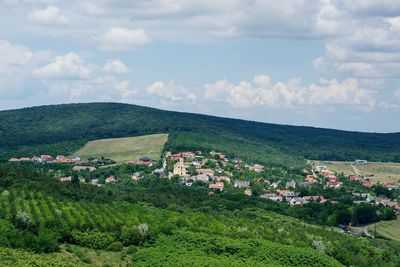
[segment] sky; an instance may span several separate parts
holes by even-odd
[[[283,0],[278,2],[274,0],[229,0],[221,1],[201,0],[72,0],[68,1],[46,0],[0,0],[0,110],[51,104],[91,102],[121,102],[172,110],[275,123],[372,132],[400,132],[400,0]]]

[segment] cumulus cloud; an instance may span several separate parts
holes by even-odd
[[[18,71],[20,67],[28,63],[33,57],[33,53],[27,48],[21,45],[11,43],[5,40],[0,40],[0,75],[7,75],[12,74]]]
[[[34,69],[33,74],[38,77],[44,79],[84,79],[89,77],[91,73],[89,66],[83,61],[79,55],[73,52],[71,52],[61,56],[56,56],[52,62],[46,65],[39,68]]]
[[[157,81],[150,85],[147,89],[147,95],[152,96],[158,97],[162,105],[168,105],[174,102],[180,102],[193,103],[197,100],[197,96],[182,86],[178,85],[173,81],[172,81],[167,84],[161,81]]]
[[[70,21],[66,15],[65,16],[59,7],[50,5],[42,9],[36,9],[29,13],[28,15],[28,19],[33,22],[36,23],[53,25],[56,24],[66,24]]]
[[[108,73],[117,74],[125,74],[130,72],[130,71],[122,61],[118,59],[109,59],[103,67],[102,70]]]
[[[151,37],[142,29],[130,29],[123,27],[113,27],[106,32],[100,39],[100,48],[106,50],[128,50],[137,48],[146,44],[152,41]]]
[[[253,82],[240,81],[237,85],[231,83],[226,80],[219,80],[212,84],[206,84],[204,96],[208,100],[224,102],[235,108],[246,109],[258,107],[281,108],[297,108],[307,106],[326,106],[340,105],[351,106],[367,110],[372,109],[375,105],[374,95],[377,93],[371,90],[360,88],[357,79],[347,79],[341,82],[335,79],[327,81],[323,80],[319,83],[301,87],[299,79],[293,79],[286,83],[278,82],[273,85],[265,84],[265,85],[257,83],[256,76]]]

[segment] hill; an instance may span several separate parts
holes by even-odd
[[[112,160],[118,163],[126,162],[139,159],[141,157],[146,156],[154,160],[159,160],[165,144],[169,137],[165,134],[155,134],[151,135],[147,135],[135,137],[104,139],[90,141],[73,154],[82,158],[97,157],[104,157]]]
[[[399,262],[400,244],[394,241],[360,238],[337,232],[330,227],[307,224],[297,219],[269,211],[276,204],[255,198],[248,198],[242,194],[226,196],[222,194],[211,196],[207,194],[208,190],[201,187],[187,187],[166,179],[145,179],[136,183],[122,182],[111,186],[99,187],[86,184],[63,183],[40,171],[32,169],[29,165],[14,166],[10,164],[0,165],[0,265],[33,266],[59,266],[51,260],[69,263],[64,257],[74,258],[78,261],[76,265],[93,264],[102,260],[116,262],[118,257],[122,261],[133,259],[133,266],[324,266],[398,266]],[[121,252],[106,256],[104,252]]]
[[[184,149],[210,149],[215,148],[231,155],[238,154],[237,150],[248,160],[297,167],[304,162],[304,158],[323,160],[353,160],[357,158],[366,159],[370,161],[389,161],[400,162],[400,133],[393,133],[387,134],[354,132],[307,127],[281,125],[216,117],[204,115],[166,111],[134,105],[111,103],[92,103],[88,104],[70,104],[34,107],[0,112],[0,157],[4,159],[11,156],[26,153],[31,154],[49,152],[70,154],[89,141],[98,139],[124,137],[158,133],[170,133],[167,149],[175,150]]]

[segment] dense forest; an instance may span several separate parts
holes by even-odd
[[[87,141],[102,138],[132,136],[153,133],[170,133],[171,138],[166,147],[172,151],[185,148],[196,149],[206,149],[216,147],[229,155],[242,154],[250,160],[282,165],[289,165],[295,167],[303,162],[304,158],[326,160],[352,160],[359,158],[375,161],[393,161],[400,162],[400,133],[385,134],[353,132],[307,127],[279,125],[193,114],[165,111],[133,105],[112,103],[93,103],[89,104],[72,104],[45,106],[6,111],[0,111],[0,158],[6,159],[7,157],[48,152],[68,154],[73,152]]]
[[[235,193],[210,196],[205,188],[200,186],[189,187],[181,186],[174,181],[151,178],[134,183],[128,181],[118,183],[112,186],[98,187],[87,184],[73,183],[63,183],[44,172],[29,165],[16,165],[5,164],[0,166],[0,265],[11,266],[50,266],[86,266],[93,263],[82,253],[77,253],[79,248],[97,253],[104,251],[120,253],[121,260],[130,257],[133,266],[334,266],[398,266],[400,249],[398,242],[379,239],[369,239],[351,236],[337,231],[330,227],[306,223],[297,219],[276,213],[285,210],[291,215],[295,210],[282,209],[279,204]],[[73,264],[63,257],[68,253],[75,255]]]

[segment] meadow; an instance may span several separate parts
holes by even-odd
[[[113,160],[118,163],[122,163],[134,160],[137,160],[141,157],[146,156],[154,160],[159,160],[165,143],[168,141],[168,134],[153,134],[151,135],[145,135],[133,137],[103,139],[90,141],[84,146],[75,152],[74,155],[86,159],[90,157],[102,157]]]
[[[381,236],[387,238],[398,241],[400,241],[400,219],[396,219],[398,220],[388,221],[383,221],[376,224],[376,230],[377,236]],[[375,224],[371,224],[368,228],[369,234],[370,232],[373,236],[374,235],[375,229]]]
[[[366,176],[370,176],[370,180],[375,183],[380,182],[384,182],[391,181],[398,182],[400,179],[400,163],[395,163],[373,162],[369,162],[368,164],[362,165],[353,165],[358,170],[360,174]],[[327,168],[338,173],[342,173],[346,176],[350,175],[357,174],[352,166],[352,162],[334,161],[313,161],[314,165],[322,165],[327,166]]]

